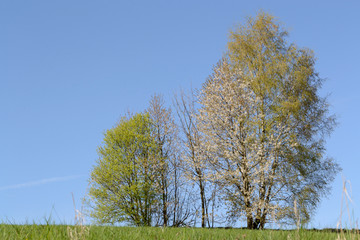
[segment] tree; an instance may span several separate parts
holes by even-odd
[[[153,138],[152,133],[152,123],[149,114],[136,114],[130,118],[123,117],[117,126],[107,131],[105,134],[103,146],[98,148],[99,159],[91,174],[91,182],[89,195],[94,202],[92,216],[100,223],[108,223],[127,222],[133,225],[140,226],[148,226],[152,225],[152,216],[159,198],[157,189],[154,183],[158,176],[157,166],[155,161],[157,152],[156,143]]]
[[[91,182],[89,195],[93,203],[91,216],[95,218],[99,223],[111,223],[126,222],[136,226],[148,226],[152,225],[159,226],[182,226],[187,225],[192,221],[191,217],[195,214],[190,211],[192,207],[190,202],[191,196],[184,181],[178,146],[177,128],[172,117],[171,110],[164,107],[164,101],[160,95],[156,95],[150,100],[150,105],[146,112],[122,118],[118,125],[106,132],[103,145],[98,149],[99,159],[91,174]]]
[[[295,46],[286,42],[287,33],[273,17],[265,13],[261,13],[255,18],[249,18],[247,24],[232,32],[226,56],[214,67],[213,73],[203,85],[199,98],[200,108],[198,118],[199,128],[204,137],[203,145],[211,157],[208,163],[216,173],[211,177],[220,185],[229,209],[229,218],[236,220],[245,216],[248,229],[264,228],[264,224],[272,220],[287,221],[294,218],[294,201],[300,213],[295,215],[301,217],[301,221],[307,221],[321,198],[329,192],[329,185],[339,168],[333,160],[325,157],[325,138],[332,130],[335,124],[335,118],[329,115],[327,100],[318,94],[323,81],[315,70],[315,60],[312,51]]]
[[[201,227],[205,228],[207,224],[209,227],[213,226],[214,220],[214,209],[210,220],[209,215],[209,204],[215,202],[215,190],[208,178],[208,170],[206,162],[206,155],[201,146],[201,136],[198,128],[197,117],[196,99],[194,91],[191,91],[188,95],[182,90],[179,95],[175,96],[175,106],[183,136],[182,144],[183,146],[183,157],[185,174],[187,178],[198,186],[199,190],[198,192],[200,201],[201,213]],[[212,190],[210,199],[207,196],[207,192]],[[212,224],[209,224],[211,220]]]
[[[188,219],[191,215],[189,209],[185,209],[187,204],[183,202],[185,196],[182,196],[183,185],[182,181],[181,160],[179,154],[179,149],[178,130],[173,118],[173,116],[170,108],[166,108],[162,95],[155,95],[150,99],[150,104],[147,110],[152,121],[152,135],[155,142],[157,152],[156,157],[156,163],[158,171],[158,178],[156,179],[156,183],[161,194],[159,205],[160,215],[160,220],[162,220],[162,226],[177,226],[186,225]]]

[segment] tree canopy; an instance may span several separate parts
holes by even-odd
[[[203,85],[199,99],[201,105],[199,119],[200,128],[206,140],[202,145],[211,156],[209,164],[217,173],[212,178],[222,187],[229,210],[229,217],[235,219],[245,216],[248,228],[263,228],[266,222],[273,220],[279,221],[294,218],[294,202],[298,202],[299,215],[302,221],[308,221],[311,213],[319,202],[321,197],[328,192],[328,187],[338,169],[337,164],[325,156],[325,137],[334,128],[335,120],[329,113],[327,100],[319,95],[319,90],[323,81],[315,70],[315,58],[311,51],[286,42],[287,33],[273,17],[262,12],[255,18],[249,18],[247,24],[232,32],[227,55],[214,67],[214,72]]]
[[[307,223],[324,195],[329,193],[330,185],[340,168],[336,162],[326,156],[325,141],[336,124],[335,117],[330,114],[328,100],[319,94],[323,83],[315,67],[316,60],[313,51],[287,42],[288,33],[272,15],[261,12],[254,18],[249,18],[245,24],[231,32],[227,52],[214,67],[213,71],[199,90],[187,95],[183,93],[174,101],[177,115],[175,119],[170,108],[166,108],[161,95],[154,95],[146,111],[122,118],[116,126],[105,133],[103,145],[98,148],[99,159],[91,174],[91,183],[89,195],[92,200],[92,216],[101,223],[127,222],[137,226],[182,226],[194,224],[200,218],[202,227],[211,226],[224,220],[233,222],[245,220],[249,229],[262,229],[268,222]]]
[[[98,148],[99,159],[91,174],[91,187],[89,193],[90,197],[94,200],[94,208],[92,214],[100,223],[115,223],[124,221],[137,226],[150,226],[152,222],[152,215],[155,210],[155,206],[157,201],[157,194],[156,187],[154,183],[157,174],[155,161],[157,152],[155,142],[151,135],[151,121],[148,114],[137,114],[128,118],[123,117],[117,126],[107,131],[104,138],[104,145]]]

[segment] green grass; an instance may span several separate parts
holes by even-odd
[[[352,232],[346,232],[342,234],[334,232],[324,231],[302,230],[264,230],[228,229],[211,229],[189,228],[166,228],[144,227],[120,227],[98,226],[79,226],[57,225],[48,224],[42,225],[33,224],[25,225],[0,224],[0,239],[5,240],[24,239],[49,239],[53,240],[60,239],[94,239],[98,240],[113,239],[128,239],[132,240],[141,239],[154,239],[158,240],[165,239],[175,240],[202,239],[207,240],[224,239],[261,239],[288,240],[292,239],[296,240],[301,239],[329,239],[333,240],[338,239],[360,239],[360,234]]]

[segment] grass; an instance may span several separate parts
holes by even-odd
[[[80,226],[58,225],[47,224],[43,225],[34,224],[24,225],[0,224],[0,239],[7,240],[22,239],[26,240],[35,239],[49,239],[53,240],[60,239],[80,240],[87,239],[94,239],[98,240],[107,239],[129,239],[133,240],[140,239],[150,239],[159,240],[163,239],[176,240],[186,240],[191,239],[198,240],[202,239],[206,240],[219,239],[224,240],[231,239],[235,240],[246,239],[265,239],[283,240],[318,239],[329,239],[333,240],[338,239],[343,239],[360,240],[360,234],[354,231],[343,231],[340,233],[323,230],[259,230],[235,229],[211,229],[189,228],[167,228],[145,227],[122,227],[100,226]]]
[[[233,228],[228,229],[222,228],[207,229],[197,228],[182,228],[140,227],[125,227],[107,226],[85,225],[85,218],[81,211],[76,209],[74,197],[75,225],[58,225],[51,223],[50,218],[46,219],[44,224],[24,224],[0,223],[0,240],[48,240],[66,239],[73,240],[106,240],[110,239],[133,240],[139,239],[150,240],[193,240],[240,240],[244,239],[279,240],[315,240],[319,239],[324,240],[360,240],[360,233],[357,222],[354,229],[350,230],[344,229],[342,225],[343,212],[347,212],[349,225],[354,225],[349,209],[352,202],[351,195],[348,190],[347,184],[351,184],[347,181],[343,180],[343,192],[340,216],[337,229],[329,229],[317,230],[301,229],[298,220],[297,229],[293,230],[273,230],[269,229],[261,230],[253,230]],[[294,211],[296,216],[296,201]],[[344,206],[347,211],[344,211]]]

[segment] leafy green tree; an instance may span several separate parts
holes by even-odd
[[[264,228],[265,223],[275,220],[288,222],[295,217],[301,218],[302,223],[310,219],[311,214],[319,202],[321,197],[328,193],[330,184],[339,168],[333,160],[325,157],[325,138],[332,130],[336,121],[329,113],[327,100],[318,94],[323,81],[315,70],[315,59],[312,51],[286,42],[287,33],[273,17],[265,13],[261,13],[255,18],[249,18],[246,24],[231,32],[228,53],[214,68],[214,72],[203,85],[199,98],[200,107],[198,118],[198,125],[203,138],[202,147],[210,156],[208,164],[216,173],[211,177],[221,188],[229,210],[229,218],[236,220],[245,218],[249,229]],[[294,212],[294,202],[297,208]]]
[[[98,149],[99,159],[91,174],[91,184],[89,192],[89,196],[93,201],[93,210],[91,215],[100,223],[111,223],[126,222],[138,226],[148,226],[152,225],[152,217],[158,200],[159,194],[155,184],[158,174],[156,162],[157,148],[156,143],[152,135],[152,123],[149,114],[136,114],[129,118],[124,117],[120,120],[119,124],[105,133],[103,145]]]

